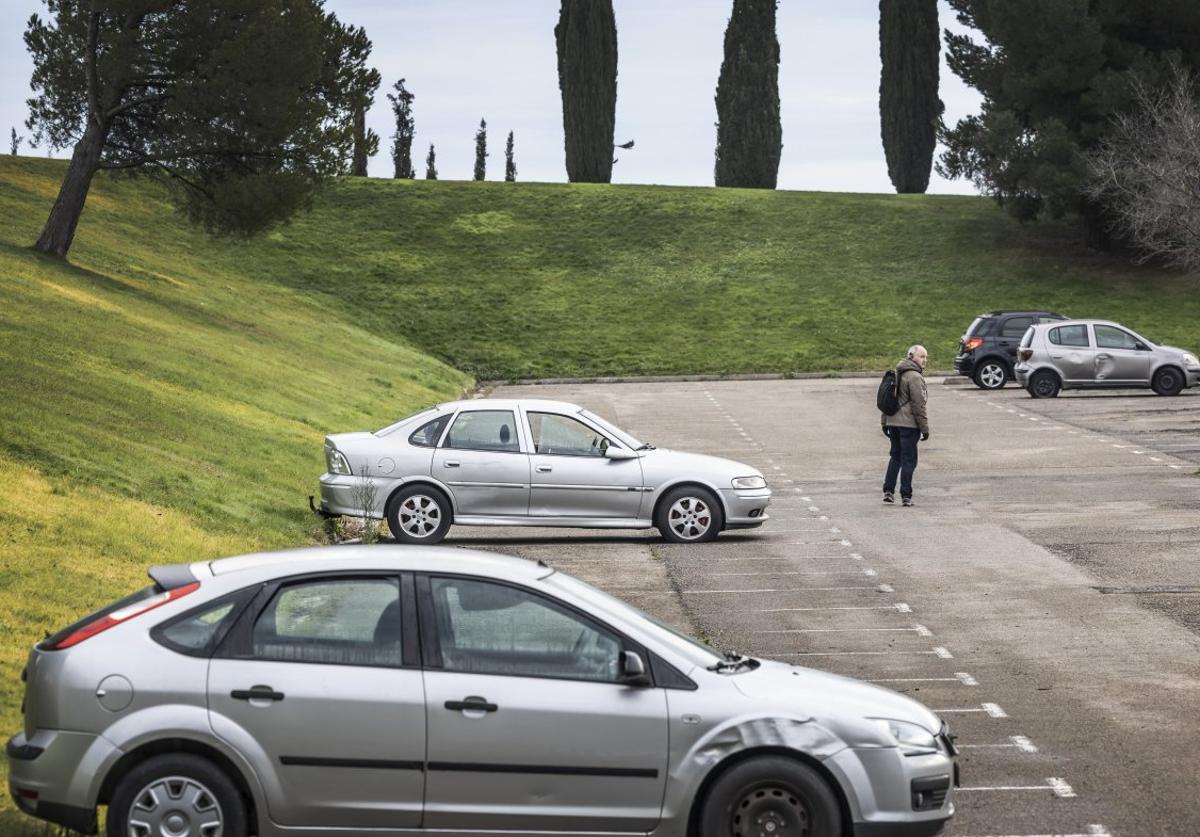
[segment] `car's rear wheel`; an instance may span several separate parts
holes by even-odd
[[[713,541],[724,526],[723,512],[719,502],[710,491],[699,487],[685,486],[670,490],[659,503],[655,519],[655,525],[665,539],[677,543],[693,543]]]
[[[986,390],[996,390],[1004,387],[1009,377],[1007,366],[1001,361],[994,359],[987,359],[974,370],[973,379],[977,387]]]
[[[400,489],[389,502],[386,513],[389,528],[394,538],[399,542],[413,544],[436,544],[443,540],[450,528],[452,516],[450,502],[440,490],[424,485],[415,485]]]
[[[170,754],[153,757],[138,765],[118,782],[111,799],[106,819],[108,837],[159,837],[163,835],[187,835],[191,837],[245,837],[248,833],[246,805],[231,779],[216,765],[204,758],[188,754]]]
[[[820,774],[801,762],[779,756],[764,756],[749,759],[734,766],[717,778],[703,800],[699,817],[699,837],[837,837],[842,834],[841,810],[834,792]]]
[[[1165,396],[1176,396],[1184,389],[1184,382],[1183,375],[1176,369],[1172,367],[1164,367],[1156,372],[1152,380],[1152,388],[1157,394]]]
[[[1033,398],[1052,398],[1057,396],[1062,388],[1059,378],[1052,372],[1043,370],[1035,373],[1030,377],[1027,390]]]

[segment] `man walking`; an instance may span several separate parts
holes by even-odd
[[[903,506],[913,506],[912,477],[918,462],[918,441],[926,441],[930,435],[927,414],[927,391],[924,372],[928,362],[928,352],[922,345],[914,345],[908,350],[906,359],[898,364],[895,371],[899,409],[892,415],[880,415],[884,433],[891,439],[890,455],[883,486],[883,503],[893,503],[898,475],[900,482],[900,492]]]

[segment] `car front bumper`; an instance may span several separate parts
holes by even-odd
[[[731,488],[721,490],[722,499],[726,512],[725,528],[750,528],[759,526],[769,518],[766,510],[773,494],[769,488],[740,490]]]
[[[852,812],[854,837],[927,837],[939,833],[955,812],[953,794],[959,778],[954,758],[946,752],[920,756],[905,756],[896,748],[846,748],[824,762],[838,777],[844,787],[853,788]]]
[[[1200,385],[1200,369],[1192,369],[1190,368],[1185,370],[1185,375],[1186,387],[1189,388]]]
[[[5,749],[9,764],[9,792],[18,810],[35,817],[86,834],[96,834],[95,799],[91,798],[95,777],[104,765],[119,757],[120,751],[100,736],[76,732],[39,730],[30,740],[21,732],[8,741]]]

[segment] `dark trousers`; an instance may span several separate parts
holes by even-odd
[[[912,485],[912,478],[918,462],[918,447],[920,432],[917,428],[899,427],[888,427],[888,433],[891,439],[890,456],[883,486],[884,493],[894,493],[898,474],[900,479],[900,493],[903,498],[911,498],[913,492]]]

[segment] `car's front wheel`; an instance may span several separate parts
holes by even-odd
[[[995,390],[1003,388],[1009,377],[1008,369],[1002,362],[994,359],[988,359],[975,368],[973,379],[978,388],[988,390]]]
[[[450,503],[441,491],[424,485],[415,485],[400,489],[389,502],[386,513],[389,528],[394,538],[401,543],[416,544],[436,544],[444,539],[450,527],[452,515]]]
[[[1171,367],[1164,367],[1156,372],[1152,381],[1152,388],[1157,394],[1165,396],[1176,396],[1184,389],[1184,382],[1182,374],[1177,370]]]
[[[1033,374],[1028,382],[1027,390],[1033,398],[1052,398],[1058,395],[1061,388],[1061,384],[1058,378],[1053,372],[1043,370]]]
[[[834,792],[820,774],[801,762],[780,756],[764,756],[749,759],[736,765],[718,777],[708,791],[702,803],[699,821],[699,837],[833,837],[842,835],[841,810]]]
[[[134,768],[118,782],[110,802],[106,819],[108,837],[148,837],[152,835],[195,835],[199,837],[245,837],[248,833],[246,804],[230,778],[212,762],[198,756],[180,753],[152,757]]]
[[[699,487],[684,486],[669,491],[659,503],[655,519],[655,525],[665,539],[677,543],[691,543],[713,541],[723,527],[723,512],[718,500],[710,491]]]

